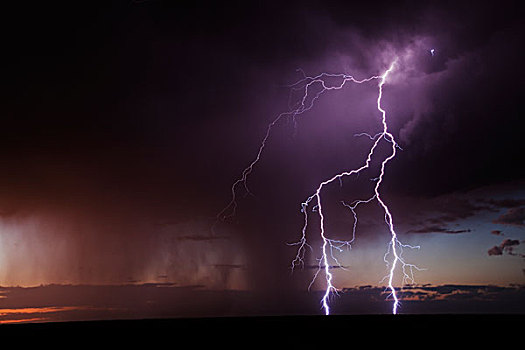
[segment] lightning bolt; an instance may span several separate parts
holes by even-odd
[[[315,101],[319,99],[323,93],[332,90],[340,90],[348,83],[364,84],[375,80],[379,81],[378,86],[377,109],[381,115],[382,131],[373,136],[366,133],[355,134],[354,136],[367,136],[373,143],[364,164],[360,167],[355,169],[341,172],[320,183],[315,192],[301,204],[301,211],[304,215],[304,223],[302,229],[302,235],[299,241],[288,245],[298,246],[296,257],[292,261],[292,271],[297,266],[304,265],[305,255],[308,248],[313,252],[313,248],[307,241],[307,230],[309,223],[308,209],[312,205],[312,211],[317,212],[320,218],[320,236],[322,240],[321,257],[318,261],[318,268],[308,288],[309,290],[320,273],[324,272],[326,287],[321,301],[322,307],[326,315],[330,314],[329,300],[332,293],[338,293],[338,289],[333,284],[334,277],[330,270],[335,267],[344,268],[339,262],[334,254],[350,248],[355,239],[358,217],[355,209],[359,205],[376,201],[384,211],[385,218],[391,237],[384,258],[389,273],[382,279],[388,281],[387,289],[390,293],[387,298],[391,297],[393,301],[392,313],[396,315],[400,302],[394,284],[395,271],[399,264],[402,268],[403,283],[414,283],[414,270],[421,270],[416,266],[405,262],[402,256],[403,248],[417,249],[420,247],[402,244],[398,239],[394,226],[392,215],[387,205],[381,197],[380,187],[384,177],[387,164],[396,156],[397,149],[401,149],[388,129],[386,113],[381,104],[383,89],[388,77],[395,68],[397,62],[396,58],[382,75],[375,75],[365,79],[359,80],[350,75],[323,73],[312,77],[306,76],[302,70],[303,78],[288,87],[293,91],[303,90],[302,98],[292,107],[290,111],[279,114],[268,126],[255,158],[243,171],[240,177],[231,186],[231,199],[227,206],[217,215],[217,219],[224,220],[234,216],[237,206],[237,187],[242,186],[247,194],[251,194],[247,184],[247,179],[260,159],[272,131],[275,126],[282,118],[291,117],[295,123],[297,117],[313,108]],[[341,182],[343,177],[359,174],[369,167],[375,152],[382,139],[391,144],[391,152],[381,163],[379,175],[375,180],[376,182],[373,193],[369,199],[355,201],[351,204],[341,203],[351,211],[354,217],[354,223],[352,229],[352,236],[350,240],[337,240],[327,237],[321,195],[323,188],[337,180]],[[326,80],[335,78],[340,79],[340,84],[328,85]],[[317,86],[321,86],[317,92],[310,92]],[[330,261],[334,261],[336,265],[331,265]]]

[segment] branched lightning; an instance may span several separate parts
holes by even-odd
[[[302,70],[299,70],[303,73],[304,78],[289,86],[293,90],[298,90],[298,86],[304,84],[304,94],[302,98],[291,111],[280,113],[268,126],[255,158],[243,171],[240,177],[231,185],[231,199],[227,206],[217,215],[217,219],[224,220],[235,216],[237,205],[237,187],[242,185],[247,193],[251,194],[247,184],[247,178],[252,172],[254,167],[259,161],[271,133],[271,131],[280,120],[286,117],[292,117],[295,123],[296,117],[308,111],[313,107],[316,100],[325,92],[331,90],[338,90],[344,87],[347,82],[362,83],[370,81],[379,78],[378,76],[373,76],[369,78],[361,80],[357,80],[352,76],[344,74],[336,74],[322,73],[314,77],[307,77]],[[316,83],[320,84],[322,89],[316,93],[312,99],[308,103],[309,91]],[[325,78],[338,78],[342,79],[340,85],[330,86],[326,86]]]
[[[296,124],[296,117],[312,109],[316,100],[326,91],[343,89],[347,82],[361,84],[378,80],[378,96],[376,101],[377,109],[381,115],[382,131],[374,135],[363,133],[355,134],[356,137],[366,136],[373,142],[363,165],[358,168],[341,172],[321,182],[313,194],[306,199],[301,205],[301,211],[305,217],[299,241],[288,245],[298,246],[296,256],[291,262],[292,270],[299,266],[304,266],[305,256],[307,249],[313,252],[313,248],[307,241],[307,229],[309,225],[309,216],[308,211],[310,206],[312,212],[317,212],[320,218],[321,256],[318,260],[318,267],[308,288],[309,290],[322,270],[326,281],[325,291],[321,300],[322,307],[326,315],[330,314],[329,299],[332,293],[339,292],[333,282],[334,276],[330,270],[335,267],[346,269],[340,263],[334,253],[349,250],[356,237],[358,217],[355,210],[359,205],[376,201],[384,211],[384,218],[391,236],[384,258],[388,272],[382,281],[387,280],[389,295],[393,300],[392,314],[396,314],[399,306],[399,301],[394,284],[395,269],[400,265],[403,276],[403,283],[414,283],[414,270],[421,270],[416,266],[405,262],[403,258],[403,248],[416,249],[420,247],[403,244],[399,241],[394,226],[392,215],[387,205],[381,197],[380,188],[383,181],[386,166],[396,155],[397,149],[401,149],[388,129],[386,113],[381,104],[384,86],[388,77],[394,69],[397,62],[397,58],[383,74],[359,80],[350,75],[322,73],[316,76],[310,77],[300,70],[304,78],[289,86],[292,91],[303,91],[302,98],[294,105],[290,107],[290,111],[279,114],[268,126],[255,158],[243,171],[240,177],[231,185],[231,199],[227,206],[217,215],[217,219],[224,220],[235,215],[237,204],[237,188],[242,185],[246,193],[251,194],[247,184],[247,179],[260,159],[269,138],[272,130],[281,119],[291,117]],[[392,144],[390,154],[381,162],[379,174],[376,178],[372,179],[375,183],[374,190],[369,199],[357,200],[349,204],[343,201],[343,205],[350,210],[354,218],[351,240],[338,240],[327,237],[325,227],[325,220],[321,195],[324,187],[338,180],[342,187],[342,178],[353,175],[358,175],[366,169],[370,168],[373,156],[382,139]],[[340,79],[340,84],[328,85],[326,79]],[[318,90],[313,93],[314,85]]]

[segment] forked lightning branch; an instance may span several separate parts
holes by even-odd
[[[289,245],[297,246],[297,253],[292,262],[292,268],[305,264],[304,260],[307,250],[316,251],[307,240],[307,229],[310,225],[308,216],[314,213],[319,216],[319,232],[322,244],[320,248],[320,255],[318,267],[309,288],[322,272],[325,279],[325,287],[323,296],[321,300],[322,307],[326,315],[330,314],[329,300],[331,295],[338,290],[334,284],[334,276],[330,270],[335,266],[342,267],[335,254],[351,246],[356,236],[356,230],[358,217],[355,209],[362,204],[376,201],[384,212],[384,220],[390,234],[390,238],[384,260],[387,267],[387,274],[382,281],[387,281],[388,299],[393,300],[392,313],[397,314],[400,301],[394,285],[394,277],[397,272],[401,273],[403,283],[414,283],[414,270],[420,270],[417,266],[405,262],[402,253],[404,248],[420,248],[401,243],[395,230],[393,218],[388,206],[381,196],[381,185],[383,181],[388,163],[395,158],[397,150],[400,148],[388,127],[386,110],[382,106],[383,89],[390,75],[396,68],[397,62],[396,58],[382,74],[359,80],[350,75],[323,73],[316,76],[306,76],[303,71],[304,77],[289,87],[293,90],[302,92],[301,97],[291,110],[278,115],[268,126],[255,158],[243,171],[240,177],[231,186],[231,201],[218,215],[218,219],[224,220],[234,215],[237,207],[237,195],[238,187],[242,186],[246,192],[250,193],[247,184],[247,179],[259,161],[273,129],[282,118],[292,118],[296,122],[296,117],[314,108],[316,102],[323,94],[333,90],[341,90],[347,83],[358,84],[368,84],[376,82],[378,89],[376,104],[377,110],[380,116],[382,131],[373,136],[364,133],[356,134],[356,136],[367,136],[373,141],[368,153],[361,166],[355,169],[345,170],[337,174],[329,174],[301,205],[301,210],[304,216],[304,223],[301,238],[296,242]],[[379,145],[382,141],[390,143],[390,152],[381,161],[379,174],[370,197],[350,203],[342,202],[355,218],[350,238],[346,240],[331,239],[326,231],[322,196],[324,187],[347,176],[357,175],[370,167],[373,158],[376,154]],[[334,78],[340,83],[334,84]]]

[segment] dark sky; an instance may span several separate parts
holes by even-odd
[[[524,42],[523,13],[517,1],[500,1],[477,5],[470,2],[379,2],[317,1],[208,3],[210,2],[148,1],[10,3],[2,12],[3,94],[0,146],[0,209],[4,255],[0,284],[171,282],[179,284],[260,290],[307,286],[310,276],[290,278],[289,267],[295,253],[284,243],[298,240],[302,223],[300,205],[324,178],[362,163],[369,143],[353,134],[377,131],[373,119],[377,85],[353,86],[319,101],[318,108],[300,118],[296,128],[291,120],[284,120],[274,129],[263,157],[247,183],[254,196],[240,199],[237,215],[214,234],[209,229],[216,215],[231,200],[230,186],[254,157],[269,122],[286,109],[290,95],[287,86],[301,78],[298,68],[313,76],[322,72],[355,74],[358,79],[383,73],[392,54],[408,57],[385,91],[384,104],[389,114],[389,127],[403,149],[390,166],[382,187],[403,233],[450,235],[472,232],[480,221],[453,225],[482,212],[496,216],[482,219],[496,230],[512,227],[512,240],[523,240],[524,215],[522,121]],[[351,196],[370,185],[363,178],[332,197]],[[372,242],[382,234],[372,232],[379,222],[372,213],[363,240]],[[351,224],[353,218],[334,215],[336,227]],[[478,254],[487,259],[491,244]],[[442,274],[432,282],[449,282]],[[487,237],[496,238],[486,226]],[[492,282],[489,276],[479,283]]]

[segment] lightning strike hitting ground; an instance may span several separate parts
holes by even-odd
[[[288,245],[298,246],[297,254],[292,262],[292,270],[299,265],[304,266],[304,261],[307,248],[314,252],[313,248],[307,241],[306,235],[308,224],[308,209],[312,205],[311,211],[318,213],[320,220],[320,236],[322,240],[321,254],[317,270],[309,286],[309,290],[320,273],[324,271],[326,286],[321,302],[326,315],[330,315],[329,299],[331,294],[339,292],[332,282],[334,277],[330,270],[335,267],[346,269],[339,262],[334,254],[350,248],[356,237],[357,217],[356,209],[358,205],[376,201],[384,211],[385,220],[391,236],[384,258],[388,272],[382,281],[387,280],[388,284],[389,295],[393,300],[392,314],[396,314],[399,306],[399,301],[393,281],[396,269],[400,263],[403,276],[403,283],[414,283],[414,270],[421,270],[416,266],[405,262],[402,256],[403,248],[420,248],[403,244],[398,240],[390,210],[381,197],[380,188],[387,164],[396,156],[396,149],[401,149],[388,129],[386,113],[381,104],[383,89],[388,76],[395,69],[397,58],[382,75],[359,80],[350,75],[322,73],[313,77],[306,76],[301,69],[304,78],[289,86],[294,91],[303,90],[303,96],[296,105],[292,107],[290,111],[279,114],[268,126],[255,158],[232,185],[231,190],[232,198],[228,205],[218,214],[217,218],[223,220],[234,216],[237,206],[237,187],[242,185],[247,193],[251,194],[247,185],[247,179],[260,159],[273,128],[282,118],[291,117],[296,124],[296,117],[311,109],[318,98],[327,91],[341,89],[349,82],[359,84],[367,83],[375,80],[379,81],[378,86],[377,109],[381,115],[382,131],[373,136],[365,133],[355,134],[355,136],[367,136],[373,143],[364,164],[359,168],[342,172],[331,177],[319,184],[315,192],[301,204],[301,210],[304,215],[304,222],[301,239],[297,242]],[[373,193],[369,199],[355,201],[351,204],[341,203],[352,212],[354,219],[351,239],[346,241],[327,238],[326,234],[321,192],[325,186],[346,176],[357,175],[369,167],[375,152],[382,139],[391,144],[391,152],[381,163],[379,176],[372,180],[376,181]],[[341,78],[341,84],[327,85],[326,79]],[[320,90],[309,95],[314,86],[320,86]],[[331,266],[330,261],[336,262]]]

